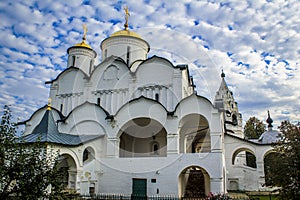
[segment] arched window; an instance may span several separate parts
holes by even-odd
[[[88,147],[86,149],[85,147],[85,151],[84,149],[82,160],[83,158],[83,163],[90,161],[95,158],[95,153],[93,149],[94,148]]]
[[[93,65],[93,60],[90,60],[89,74],[91,74]]]
[[[256,158],[255,155],[249,152],[246,152],[246,165],[249,167],[253,168],[257,168],[256,162]]]
[[[83,153],[83,162],[84,162],[89,159],[89,155],[90,153],[86,148]]]
[[[155,100],[158,101],[159,101],[159,94],[157,93],[155,93]]]
[[[234,126],[238,125],[238,122],[236,114],[233,114],[232,117],[232,123]]]
[[[72,57],[72,65],[71,66],[75,67],[75,63],[76,57],[74,54]]]
[[[127,65],[129,65],[130,59],[130,46],[128,46],[127,49],[127,55],[126,59]]]
[[[91,195],[95,194],[95,183],[91,183],[89,189],[89,194]]]
[[[151,146],[151,153],[154,155],[159,155],[159,146],[158,142],[153,142]]]
[[[104,54],[104,59],[108,58],[107,57],[107,49],[105,49]]]

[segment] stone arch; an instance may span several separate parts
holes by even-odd
[[[192,197],[204,197],[208,195],[210,191],[210,176],[207,171],[203,168],[199,166],[195,166],[193,165],[187,167],[182,170],[178,177],[178,186],[179,196],[187,198]]]
[[[253,168],[257,168],[256,163],[256,157],[254,152],[250,149],[246,147],[240,147],[239,149],[235,150],[232,156],[232,165],[242,165],[247,166]]]
[[[163,125],[159,122],[153,119],[146,117],[139,117],[130,120],[122,126],[117,135],[120,139],[119,150],[119,157],[136,157],[167,156],[167,134],[166,130]],[[157,148],[155,152],[152,147],[151,148],[153,144],[157,144]]]
[[[88,120],[84,120],[80,121],[72,126],[70,129],[70,134],[79,135],[87,134],[92,135],[105,135],[106,132],[105,129],[102,124],[101,125],[98,121],[94,120],[86,119]]]
[[[75,160],[70,154],[65,153],[60,155],[58,166],[58,169],[63,171],[64,172],[65,172],[63,179],[61,180],[65,185],[66,188],[75,189],[76,187],[76,183],[77,169],[78,167]]]
[[[210,152],[211,148],[210,131],[210,129],[208,121],[203,115],[197,114],[188,114],[181,119],[179,123],[179,147],[180,153],[195,153]]]

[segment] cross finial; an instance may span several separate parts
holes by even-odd
[[[222,67],[221,79],[222,78],[226,77],[225,76],[225,74]]]
[[[85,42],[86,38],[86,34],[88,30],[86,24],[83,24],[82,26],[84,31],[83,35],[83,39]]]
[[[270,118],[270,113],[268,109],[268,117],[266,121],[268,124],[268,128],[270,128],[270,129],[274,126],[272,125],[273,121],[271,117]]]
[[[124,23],[125,30],[128,30],[129,25],[128,24],[128,20],[130,15],[129,11],[128,6],[126,6],[124,7],[125,15],[125,25]]]
[[[52,102],[51,98],[48,98],[47,110],[51,110],[51,100]]]

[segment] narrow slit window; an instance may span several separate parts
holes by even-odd
[[[63,104],[61,104],[60,107],[60,112],[64,111],[63,110]]]
[[[97,98],[97,105],[100,106],[101,100],[100,98]]]
[[[126,61],[127,65],[129,65],[130,59],[130,46],[128,46],[127,49],[127,54]]]
[[[89,73],[90,75],[92,71],[93,60],[90,60],[90,64]]]
[[[108,58],[107,57],[107,49],[105,49],[104,55],[104,59]]]
[[[158,101],[159,101],[159,94],[157,92],[155,95],[155,100]]]
[[[75,63],[76,57],[74,54],[72,57],[72,66],[75,67]]]

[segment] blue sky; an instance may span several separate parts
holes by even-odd
[[[134,0],[130,1],[66,0],[62,1],[56,0],[30,1],[18,0],[0,1],[0,107],[6,104],[10,105],[16,116],[21,120],[28,119],[35,110],[45,105],[49,94],[49,88],[44,82],[55,78],[60,72],[66,68],[67,48],[81,41],[82,35],[82,23],[88,26],[87,41],[98,54],[96,65],[100,62],[101,53],[99,46],[101,41],[117,30],[123,29],[124,19],[123,6],[128,5],[131,15],[129,20],[130,28],[149,42],[151,49],[149,56],[156,55],[168,58],[175,64],[188,63],[197,86],[198,94],[213,100],[221,81],[220,76],[222,68],[226,74],[226,81],[233,92],[245,121],[251,116],[255,116],[262,120],[266,119],[268,109],[277,126],[282,120],[299,121],[300,115],[300,71],[299,67],[300,55],[300,2],[296,0],[253,0],[243,1],[239,0],[223,1],[214,0],[198,1],[190,0],[170,1]]]

